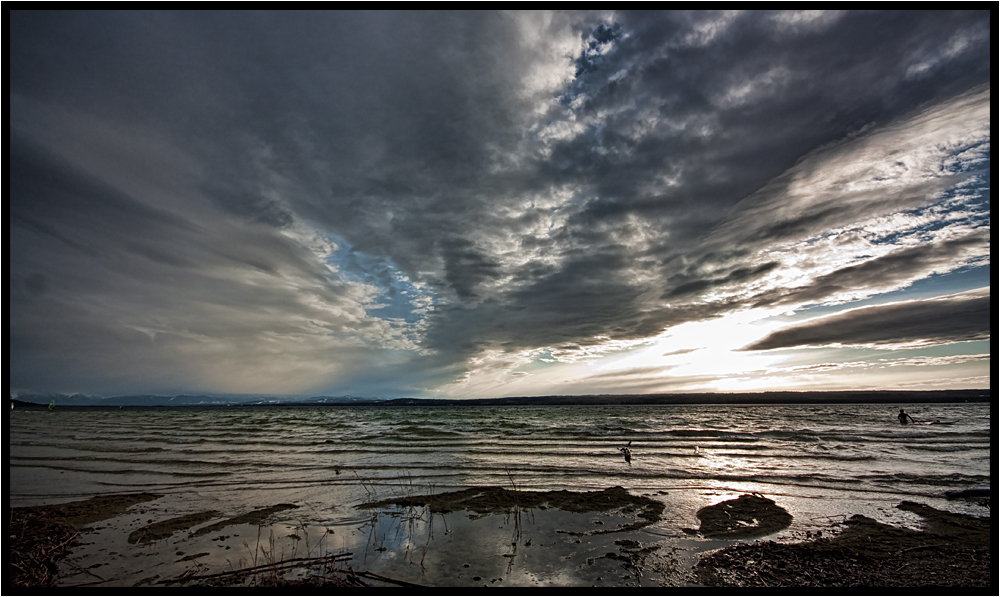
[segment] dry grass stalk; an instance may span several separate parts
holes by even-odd
[[[75,529],[68,525],[57,521],[48,520],[35,512],[17,509],[10,509],[10,524],[9,528],[11,573],[11,584],[16,587],[39,586],[53,586],[57,576],[57,562],[65,556],[73,546],[78,535]]]

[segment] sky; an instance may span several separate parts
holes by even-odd
[[[10,393],[184,394],[465,398],[570,394],[990,388],[991,13],[987,12],[113,12],[11,11],[8,31],[9,353]]]

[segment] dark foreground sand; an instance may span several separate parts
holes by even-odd
[[[918,514],[925,520],[926,528],[921,532],[893,527],[859,515],[854,516],[841,525],[842,529],[831,538],[820,538],[805,543],[783,544],[769,542],[735,545],[702,557],[695,570],[697,581],[709,586],[750,587],[992,587],[992,536],[990,518],[975,518],[941,511],[919,503],[904,501],[897,508]]]
[[[761,587],[876,587],[992,587],[992,539],[990,519],[947,513],[919,503],[903,502],[896,507],[922,516],[927,528],[921,531],[892,527],[859,515],[831,527],[824,537],[802,543],[782,544],[766,541],[741,543],[704,555],[688,575],[690,582],[710,586]],[[50,586],[57,582],[58,562],[71,552],[81,531],[95,522],[105,520],[160,496],[145,493],[98,497],[69,504],[11,509],[9,587]],[[358,506],[363,508],[424,507],[436,512],[468,511],[471,517],[520,511],[613,512],[630,516],[634,522],[611,529],[592,529],[586,535],[630,532],[659,521],[664,504],[647,497],[633,496],[620,487],[591,492],[529,492],[494,487],[384,500]],[[344,569],[341,554],[259,563],[255,567],[156,580],[156,584],[170,586],[371,586],[412,585],[371,572]],[[700,529],[686,529],[690,534],[713,539],[750,540],[787,528],[793,517],[773,501],[758,495],[745,495],[698,511]],[[218,512],[203,512],[154,522],[129,534],[129,544],[149,543],[220,517]],[[602,557],[639,577],[648,558],[651,563],[662,546],[641,544],[624,536],[607,540],[616,550]],[[292,504],[279,504],[224,519],[196,532],[213,533],[231,524],[262,524],[274,513],[297,507]],[[306,568],[314,572],[310,577],[286,579],[286,572]]]

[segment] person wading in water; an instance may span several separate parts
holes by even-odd
[[[625,461],[631,466],[631,452],[630,447],[631,443],[631,439],[626,446],[619,448],[619,449],[623,454]]]
[[[909,419],[909,422],[915,423],[915,420],[902,409],[900,409],[898,416],[899,423],[903,425],[907,424]]]

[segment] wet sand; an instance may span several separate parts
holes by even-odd
[[[701,523],[697,533],[708,538],[725,539],[742,539],[772,534],[788,527],[792,521],[792,516],[783,508],[777,505],[774,501],[759,495],[743,495],[733,500],[728,500],[699,510],[697,515]]]
[[[431,512],[444,513],[465,510],[482,515],[514,512],[519,509],[532,509],[545,510],[551,508],[574,513],[603,512],[619,512],[636,515],[637,520],[614,529],[600,529],[579,532],[575,534],[598,534],[638,529],[659,520],[665,505],[648,497],[634,496],[620,486],[592,492],[550,491],[545,492],[510,490],[499,487],[486,487],[436,494],[394,498],[361,504],[359,508],[374,509],[392,506],[404,507],[427,506]]]
[[[845,521],[836,536],[795,544],[761,543],[734,545],[703,557],[696,568],[696,576],[701,583],[709,586],[746,587],[993,587],[992,538],[990,518],[977,518],[945,512],[915,502],[903,501],[896,508],[917,514],[923,518],[926,527],[921,531],[894,527],[857,514]]]
[[[619,487],[589,492],[537,492],[489,487],[434,494],[403,496],[357,505],[358,511],[370,517],[353,553],[319,548],[319,530],[289,524],[297,505],[281,503],[236,513],[206,511],[183,514],[153,507],[161,497],[148,493],[107,496],[65,504],[11,510],[13,586],[253,586],[415,586],[791,586],[991,586],[990,520],[945,512],[907,501],[897,507],[921,516],[926,526],[920,531],[889,526],[858,515],[830,527],[823,538],[790,545],[758,540],[788,526],[793,517],[778,503],[761,495],[745,495],[698,510],[700,529],[683,529],[691,538],[688,554],[651,530],[665,508],[654,496],[636,496]],[[143,577],[138,570],[127,574],[103,568],[97,543],[113,545],[100,550],[125,567],[141,555],[170,561]],[[69,571],[59,564],[77,551],[93,550],[88,568]],[[299,552],[281,546],[311,544]],[[362,532],[341,528],[326,533]],[[725,544],[716,552],[699,552]]]
[[[133,506],[158,499],[160,495],[145,493],[99,496],[86,500],[53,505],[10,509],[10,549],[12,586],[52,586],[56,581],[58,573],[57,565],[78,543],[79,532],[90,524],[120,515]]]

